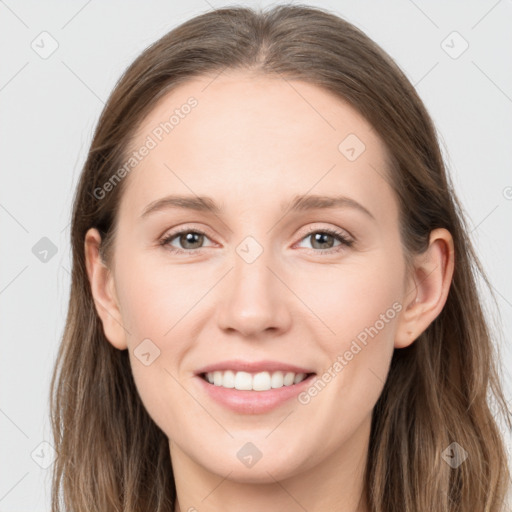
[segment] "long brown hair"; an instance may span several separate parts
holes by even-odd
[[[326,10],[302,5],[281,5],[267,11],[238,7],[213,10],[181,24],[145,50],[126,71],[114,89],[100,117],[74,199],[71,234],[73,261],[68,315],[52,379],[50,402],[54,442],[58,457],[53,467],[52,512],[67,510],[75,512],[143,511],[172,512],[176,495],[167,438],[147,414],[134,385],[127,351],[119,351],[107,342],[94,305],[85,266],[84,239],[87,230],[94,226],[103,234],[103,253],[107,262],[124,180],[99,200],[95,192],[123,165],[134,131],[163,95],[193,77],[216,75],[229,68],[307,82],[328,90],[353,106],[377,131],[390,154],[390,177],[399,202],[402,241],[405,258],[427,249],[430,231],[443,226],[454,236],[455,270],[446,305],[432,324],[407,348],[395,350],[384,390],[374,409],[365,484],[370,509],[375,512],[502,512],[510,473],[497,419],[499,414],[510,428],[511,418],[500,383],[500,375],[490,329],[476,288],[479,277],[490,287],[470,241],[464,215],[445,169],[433,123],[413,86],[392,59],[358,28]],[[444,451],[454,441],[470,455],[464,463],[454,469],[442,459]]]

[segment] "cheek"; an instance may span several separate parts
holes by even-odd
[[[211,308],[216,301],[214,285],[226,270],[220,269],[213,271],[209,263],[194,265],[167,262],[164,254],[152,259],[147,257],[141,252],[116,262],[116,281],[123,323],[128,333],[128,345],[133,376],[141,398],[149,414],[164,431],[178,419],[180,411],[187,410],[190,417],[197,412],[199,423],[205,411],[198,410],[197,405],[180,384],[186,386],[192,368],[187,362],[187,355],[195,346],[195,340],[203,326],[203,321],[211,316],[211,309],[206,312],[205,307]]]
[[[351,262],[344,265],[321,268],[309,279],[295,278],[293,288],[297,295],[304,298],[310,311],[323,322],[317,324],[323,332],[322,323],[325,328],[325,334],[321,339],[325,340],[327,353],[336,354],[361,333],[363,339],[365,330],[377,323],[378,330],[383,332],[381,338],[388,336],[400,305],[395,305],[402,295],[403,269],[400,264],[393,260],[382,251],[365,260]],[[384,315],[385,327],[382,322],[381,315]]]
[[[204,294],[207,283],[200,279],[197,272],[193,272],[181,265],[152,264],[142,258],[133,258],[130,262],[127,258],[119,267],[119,298],[123,320],[131,334],[133,343],[137,343],[140,337],[158,340],[163,343],[172,336],[174,330],[179,327],[179,323]]]
[[[302,398],[304,404],[312,403],[317,415],[327,414],[331,419],[324,417],[325,422],[332,422],[332,416],[338,417],[340,424],[347,425],[348,417],[357,423],[370,413],[384,386],[394,348],[394,338],[397,320],[403,305],[399,301],[401,296],[402,268],[398,263],[382,253],[371,261],[337,270],[315,280],[315,289],[308,294],[308,304],[328,328],[323,335],[316,339],[326,357],[323,373],[317,377],[317,384],[311,387]]]

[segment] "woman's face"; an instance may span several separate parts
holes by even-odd
[[[119,310],[110,312],[125,329],[105,329],[109,341],[119,349],[128,348],[136,385],[148,413],[171,440],[172,459],[180,457],[211,472],[242,481],[264,482],[289,477],[323,464],[362,453],[370,431],[371,412],[383,388],[397,336],[405,328],[400,321],[411,295],[399,233],[398,204],[387,179],[384,145],[366,121],[357,112],[331,94],[307,83],[233,73],[190,81],[165,96],[142,124],[131,147],[138,162],[125,178],[126,188],[121,199],[113,257],[112,287]],[[216,368],[213,385],[199,375]]]

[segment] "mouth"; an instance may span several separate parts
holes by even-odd
[[[290,368],[285,371],[278,370],[270,371],[253,371],[217,370],[202,372],[196,375],[196,380],[202,393],[211,400],[235,413],[246,415],[261,414],[269,413],[278,407],[284,406],[313,384],[316,373],[307,372],[292,372]]]
[[[198,370],[195,375],[201,393],[221,406],[239,414],[248,415],[269,413],[277,407],[284,406],[306,389],[313,384],[316,374],[310,368],[298,366],[281,361],[254,361],[232,360],[212,364]]]
[[[286,371],[270,371],[251,372],[230,370],[220,371],[216,371],[199,373],[199,377],[209,384],[226,389],[232,389],[242,391],[252,391],[261,392],[288,387],[296,386],[315,375],[315,373],[296,372]]]

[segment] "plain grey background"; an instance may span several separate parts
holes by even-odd
[[[0,273],[1,340],[0,387],[0,512],[48,511],[52,454],[48,404],[49,380],[65,319],[70,283],[69,223],[72,195],[101,109],[121,73],[145,47],[185,20],[210,9],[230,5],[265,6],[277,3],[249,1],[235,3],[210,0],[125,2],[117,1],[48,2],[0,0],[0,103],[1,184],[0,193],[1,260]],[[383,2],[329,1],[302,2],[332,10],[363,30],[394,58],[418,90],[436,124],[447,164],[458,194],[466,210],[472,238],[495,291],[498,308],[484,292],[487,308],[502,330],[495,335],[501,351],[507,397],[512,403],[512,351],[510,345],[512,330],[512,169],[512,30],[512,0],[467,1],[463,2],[395,0]]]

